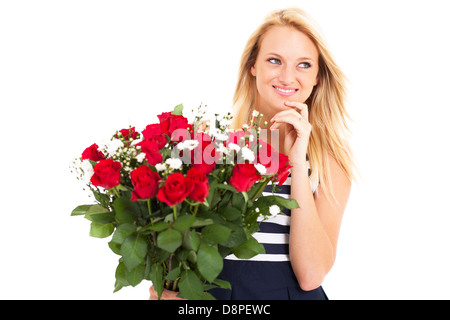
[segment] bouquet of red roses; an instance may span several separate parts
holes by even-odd
[[[179,105],[170,113],[166,112],[158,115],[159,123],[151,124],[139,133],[132,127],[116,132],[107,145],[100,147],[95,143],[84,150],[80,158],[76,159],[74,167],[79,179],[83,179],[96,199],[96,204],[82,205],[73,210],[72,216],[82,215],[91,222],[90,235],[99,238],[112,236],[108,247],[120,257],[116,272],[115,292],[128,285],[135,286],[145,279],[151,280],[160,297],[164,287],[179,292],[179,296],[189,299],[214,299],[207,291],[214,287],[230,288],[230,284],[217,278],[223,267],[223,258],[231,253],[244,260],[264,252],[264,247],[251,236],[259,229],[259,216],[270,216],[269,208],[276,205],[281,209],[298,207],[298,202],[273,195],[263,197],[262,192],[269,182],[273,182],[273,189],[285,181],[289,172],[288,157],[280,153],[259,138],[259,129],[260,116],[254,115],[251,128],[247,127],[237,131],[227,130],[232,118],[229,114],[216,122],[214,127],[205,126],[201,116],[197,115],[191,124],[182,114],[183,106]]]

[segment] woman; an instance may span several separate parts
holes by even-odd
[[[218,277],[231,282],[232,290],[215,289],[210,292],[218,299],[327,299],[321,285],[335,260],[339,230],[345,207],[350,193],[353,165],[349,150],[344,139],[347,129],[345,119],[347,115],[344,106],[345,91],[344,76],[333,60],[323,40],[305,13],[297,8],[272,12],[253,34],[248,41],[242,56],[239,77],[234,99],[235,108],[234,127],[241,128],[243,124],[248,123],[254,110],[262,113],[271,130],[279,130],[280,151],[289,156],[291,168],[290,188],[284,188],[283,193],[290,193],[290,197],[297,200],[301,208],[292,210],[290,217],[282,216],[261,223],[261,230],[255,236],[266,247],[266,255],[259,255],[249,261],[237,259],[233,256],[225,258],[223,273]],[[278,141],[272,141],[269,133],[267,142],[275,146]]]
[[[209,292],[218,299],[328,299],[320,284],[334,263],[340,226],[346,204],[350,193],[353,165],[348,146],[344,139],[347,129],[345,119],[347,115],[344,106],[345,91],[344,76],[333,60],[323,40],[305,13],[297,8],[272,12],[249,39],[242,56],[238,82],[234,98],[234,128],[239,129],[250,120],[254,110],[264,115],[261,124],[266,121],[275,135],[267,134],[267,142],[276,147],[279,138],[279,151],[289,156],[291,168],[290,178],[281,192],[298,201],[300,208],[262,222],[260,231],[254,237],[265,246],[266,254],[259,255],[249,260],[241,260],[232,255],[225,258],[223,271],[218,277],[231,283],[232,290],[214,289]],[[162,298],[175,298],[173,293],[165,292]]]

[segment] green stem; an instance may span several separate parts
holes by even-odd
[[[193,215],[195,218],[199,205],[196,205],[194,210]]]
[[[257,192],[254,195],[251,200],[253,202],[255,201],[262,192],[267,185],[269,183],[270,179],[267,179],[259,188]]]
[[[120,195],[116,187],[114,187],[112,188],[114,192],[117,196],[118,197],[120,197]]]
[[[174,220],[178,219],[177,218],[177,214],[176,205],[174,205],[173,208]]]
[[[151,206],[151,201],[149,198],[147,201],[148,210],[150,218],[150,221],[153,225],[153,219],[151,217],[152,213]]]

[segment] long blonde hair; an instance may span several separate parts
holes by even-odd
[[[251,67],[255,64],[264,34],[273,26],[288,26],[293,27],[308,36],[316,46],[319,53],[319,64],[318,83],[305,103],[308,105],[310,122],[312,126],[308,148],[309,160],[313,178],[317,176],[326,192],[331,185],[329,162],[329,156],[335,158],[350,180],[354,180],[354,164],[349,146],[347,142],[347,138],[349,131],[346,120],[348,115],[344,105],[346,97],[346,80],[345,76],[332,57],[323,39],[311,18],[303,11],[297,8],[291,8],[283,10],[277,10],[268,15],[263,23],[249,38],[241,58],[238,80],[233,100],[234,107],[233,128],[238,129],[249,122],[252,112],[255,108],[257,93],[255,77],[251,73]]]

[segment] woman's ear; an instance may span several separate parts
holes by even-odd
[[[254,66],[252,66],[251,69],[251,73],[255,78],[256,76],[256,70]]]

